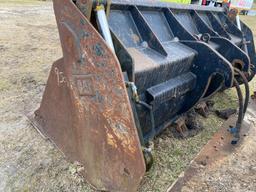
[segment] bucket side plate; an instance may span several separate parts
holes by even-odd
[[[59,30],[63,53],[63,58],[53,64],[42,101],[40,108],[35,112],[34,123],[43,134],[52,140],[65,155],[72,161],[78,161],[84,166],[84,170],[83,174],[88,181],[99,190],[116,191],[136,191],[137,188],[145,172],[145,166],[138,135],[122,74],[119,62],[99,34],[71,0],[54,0],[54,9]]]

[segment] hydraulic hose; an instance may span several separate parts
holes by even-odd
[[[150,114],[151,125],[152,127],[152,131],[155,132],[155,126],[154,115],[153,111],[152,106],[140,100],[139,100],[135,102],[137,102],[137,103],[145,107],[149,110]]]
[[[234,85],[236,89],[238,98],[239,105],[239,109],[238,118],[236,124],[236,126],[235,127],[230,129],[231,133],[235,136],[234,137],[232,141],[231,144],[237,144],[238,140],[239,142],[240,136],[240,131],[244,115],[244,107],[242,91],[241,90],[238,82],[235,78],[234,81]]]
[[[248,77],[247,78],[248,82],[252,80],[255,75],[255,66],[254,68],[253,64],[251,64],[250,69],[250,73]]]
[[[136,103],[142,106],[143,106],[149,110],[150,114],[151,126],[153,127],[151,127],[153,132],[155,133],[155,122],[154,118],[153,107],[145,102],[140,100],[137,90],[137,88],[133,82],[126,82],[127,85],[132,87],[131,88],[133,94],[133,98]]]
[[[236,71],[241,78],[244,84],[245,88],[245,93],[244,108],[243,113],[245,114],[247,110],[248,104],[249,103],[250,91],[248,81],[243,72],[242,73],[239,69],[235,68],[234,67],[235,73]]]
[[[115,50],[111,35],[108,23],[104,5],[103,4],[101,5],[96,6],[95,12],[96,10],[96,15],[97,23],[101,33],[107,44],[112,50],[114,53],[115,51]]]

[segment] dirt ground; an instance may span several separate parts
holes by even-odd
[[[251,192],[256,191],[256,158],[255,154],[256,150],[255,148],[256,140],[255,138],[256,134],[256,101],[251,101],[243,122],[241,133],[241,139],[238,145],[234,146],[229,143],[232,138],[226,127],[233,125],[237,118],[236,116],[230,117],[214,135],[212,139],[207,143],[191,163],[184,173],[183,172],[170,188],[167,192],[175,192],[180,191],[184,192],[197,191],[224,191],[222,192],[231,191],[249,191]]]
[[[0,191],[83,191],[87,192],[94,191],[83,179],[79,174],[79,167],[66,161],[62,153],[57,150],[49,141],[43,139],[30,124],[25,115],[32,112],[39,106],[41,98],[52,62],[60,58],[62,54],[57,30],[51,2],[35,2],[31,0],[21,1],[18,4],[11,1],[6,1],[0,0],[0,104]],[[165,131],[154,143],[154,151],[155,163],[151,171],[147,173],[141,184],[139,192],[158,192],[166,191],[169,186],[188,165],[202,147],[212,136],[221,125],[223,121],[212,115],[207,120],[199,117],[202,123],[202,129],[192,137],[185,139],[176,138],[170,130]],[[230,169],[235,175],[238,171],[242,179],[242,170],[251,168],[255,171],[256,147],[256,142],[252,138],[253,142],[246,144],[244,148],[252,149],[252,153],[244,155],[239,151],[234,156],[234,161],[243,159],[242,164],[236,162],[232,167],[227,165],[225,169],[222,167],[214,172],[213,177],[207,184],[215,187],[216,183],[220,183],[224,191],[234,191],[233,188],[225,184],[225,179],[232,180],[232,176],[225,170]],[[235,107],[237,102],[232,89],[220,94],[214,98],[216,102],[215,108],[231,107]],[[252,17],[245,17],[244,20],[248,21],[256,35],[256,19]],[[251,177],[246,178],[248,183],[255,182],[256,172],[250,172],[255,174]],[[191,191],[207,191],[199,186]],[[209,191],[219,191],[220,188],[209,188]],[[256,191],[256,188],[252,189],[246,191]]]

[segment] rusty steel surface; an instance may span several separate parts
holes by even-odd
[[[203,170],[209,170],[214,168],[221,164],[226,157],[236,150],[236,144],[235,146],[230,143],[233,137],[231,133],[227,130],[230,126],[235,124],[237,117],[232,115],[222,126],[222,127],[204,147],[191,163],[185,172],[181,174],[179,178],[172,184],[168,190],[168,192],[177,192],[182,191],[182,188],[195,178],[199,177]],[[247,135],[250,129],[254,128],[254,125],[248,121],[244,121],[242,127],[240,135],[242,136]],[[256,111],[256,106],[253,101],[249,106],[249,111]],[[241,137],[241,142],[240,140],[239,145],[243,142],[243,137]]]
[[[76,4],[79,9],[86,17],[86,18],[90,20],[92,10],[93,4],[94,3],[90,0],[77,0],[76,3]]]
[[[186,137],[188,133],[188,129],[185,122],[186,120],[186,118],[185,117],[181,117],[175,121],[174,126],[177,132],[181,134],[181,136],[185,138]]]
[[[63,58],[55,62],[52,67],[40,108],[35,112],[34,123],[42,133],[53,141],[69,160],[80,162],[85,168],[83,174],[87,181],[99,190],[132,192],[136,190],[145,172],[145,165],[135,124],[120,66],[116,57],[113,53],[107,46],[99,34],[71,0],[54,0],[54,9],[58,26],[63,52]]]
[[[209,115],[209,109],[206,103],[207,102],[203,102],[199,103],[199,104],[195,106],[195,109],[197,112],[198,113],[204,117],[207,118]]]

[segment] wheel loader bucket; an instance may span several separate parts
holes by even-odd
[[[63,57],[53,64],[40,107],[34,114],[33,123],[41,133],[53,141],[69,160],[80,162],[84,167],[83,174],[86,180],[99,190],[133,192],[137,189],[152,159],[147,143],[200,102],[220,90],[233,87],[234,67],[237,67],[247,75],[248,79],[254,77],[255,65],[255,53],[252,34],[249,28],[242,23],[242,30],[240,31],[222,8],[211,8],[188,5],[179,5],[155,1],[125,0],[100,1],[92,0],[53,0],[55,13],[63,52]]]

